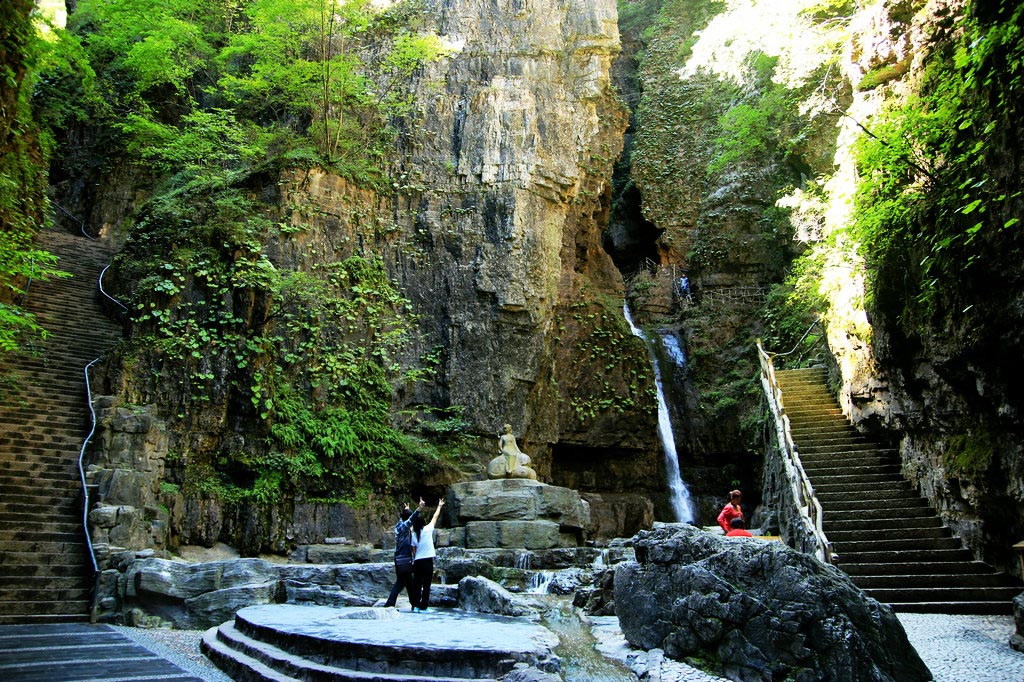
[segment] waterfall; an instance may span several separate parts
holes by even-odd
[[[680,476],[678,458],[658,361],[649,341],[646,336],[633,321],[628,305],[624,303],[624,315],[633,334],[643,340],[648,349],[654,373],[657,392],[658,410],[658,428],[665,456],[667,475],[670,491],[670,500],[677,522],[692,523],[694,518],[689,493]],[[662,341],[675,362],[681,364],[685,359],[675,339],[667,336]]]

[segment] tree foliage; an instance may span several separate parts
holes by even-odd
[[[112,144],[105,153],[136,162],[152,178],[151,198],[137,214],[125,248],[115,263],[116,292],[131,308],[132,334],[122,362],[134,372],[133,398],[158,402],[184,434],[212,413],[228,414],[237,437],[205,449],[183,445],[181,491],[269,503],[287,495],[356,501],[394,485],[396,470],[410,475],[438,453],[396,427],[391,410],[395,385],[431,376],[420,368],[407,374],[397,359],[407,353],[411,320],[406,305],[378,259],[345,253],[300,272],[270,258],[266,244],[310,228],[281,220],[281,208],[262,198],[268,179],[283,168],[322,166],[360,184],[378,187],[394,140],[392,122],[410,112],[411,77],[425,62],[444,56],[439,38],[422,27],[422,6],[403,1],[382,9],[367,0],[80,0],[55,48],[37,99],[56,127],[84,121]]]
[[[1016,112],[1024,97],[1024,8],[1017,3],[976,3],[961,21],[962,30],[956,39],[931,55],[917,95],[875,120],[856,148],[860,176],[853,232],[860,241],[873,277],[875,297],[904,301],[903,320],[911,327],[925,325],[941,303],[956,300],[964,281],[981,274],[990,255],[1019,252],[1022,194],[1016,177],[1007,177],[1001,155],[1015,148]],[[985,22],[979,17],[980,4],[996,6],[998,10]]]
[[[32,280],[66,275],[57,269],[55,256],[35,246],[35,235],[45,222],[46,194],[46,147],[40,142],[41,130],[31,108],[30,97],[39,72],[39,59],[45,48],[36,26],[40,18],[33,13],[33,3],[17,0],[4,4],[0,12],[0,103],[0,356],[31,348],[35,342],[45,337],[45,331],[22,305],[26,285]]]

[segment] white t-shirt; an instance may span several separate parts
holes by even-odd
[[[421,529],[419,540],[417,540],[415,530],[412,534],[412,539],[415,544],[414,560],[417,560],[436,557],[436,554],[433,539],[434,523],[429,523]]]

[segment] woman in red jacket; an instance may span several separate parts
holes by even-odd
[[[740,505],[742,493],[738,490],[734,490],[729,492],[729,503],[725,505],[717,518],[717,522],[727,534],[732,529],[730,523],[733,518],[738,518],[743,519],[743,512]]]

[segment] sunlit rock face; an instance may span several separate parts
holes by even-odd
[[[974,274],[951,288],[952,296],[938,305],[934,317],[918,329],[902,318],[905,301],[891,294],[873,296],[865,311],[865,267],[848,244],[845,254],[837,254],[824,286],[830,299],[829,343],[842,371],[840,400],[846,413],[864,428],[879,428],[899,443],[904,472],[974,553],[1008,571],[1020,570],[1009,548],[1019,540],[1024,523],[1019,502],[1024,498],[1024,455],[1020,435],[1020,416],[1024,403],[1006,368],[1016,364],[1021,345],[1021,271],[1018,258],[1005,259],[1007,249],[992,245],[982,274]],[[926,64],[957,32],[956,20],[970,10],[962,0],[938,0],[928,3],[883,2],[854,15],[843,68],[852,84],[881,73],[886,77],[875,87],[855,89],[841,128],[828,216],[830,227],[847,221],[855,172],[849,146],[880,110],[901,104],[918,86]],[[998,141],[1019,136],[1017,130],[997,132],[986,143],[997,161],[976,171],[999,181],[1022,163],[1019,144]],[[1018,215],[1007,211],[1002,221]]]
[[[417,330],[402,364],[416,368],[427,353],[436,358],[436,375],[431,381],[397,387],[395,408],[461,406],[479,445],[473,453],[482,465],[494,456],[500,425],[510,422],[541,481],[573,484],[596,496],[595,517],[606,519],[601,534],[629,535],[651,522],[652,498],[664,497],[666,488],[657,434],[652,372],[642,343],[631,335],[622,316],[622,277],[600,243],[609,210],[611,168],[621,149],[627,114],[610,84],[609,70],[619,47],[615,2],[484,2],[430,3],[426,20],[451,49],[448,55],[397,87],[415,94],[412,117],[399,125],[396,153],[388,162],[390,191],[376,191],[315,168],[265,178],[260,199],[280,206],[279,223],[296,228],[270,237],[263,248],[276,268],[310,270],[355,254],[380,257],[404,296],[409,299]],[[171,518],[187,518],[187,527],[171,530],[181,542],[208,543],[220,539],[256,552],[285,546],[296,528],[308,528],[301,505],[286,503],[257,524],[227,523],[220,512],[192,503]],[[212,396],[193,423],[207,426],[167,435],[168,450],[185,443],[205,452],[219,448],[231,414],[225,395]],[[130,191],[105,186],[96,191],[106,207],[101,222],[118,235],[135,199]],[[380,511],[330,524],[332,534],[373,542],[380,541]],[[171,388],[149,385],[144,371],[125,380],[127,402]],[[440,491],[453,480],[421,482]]]

